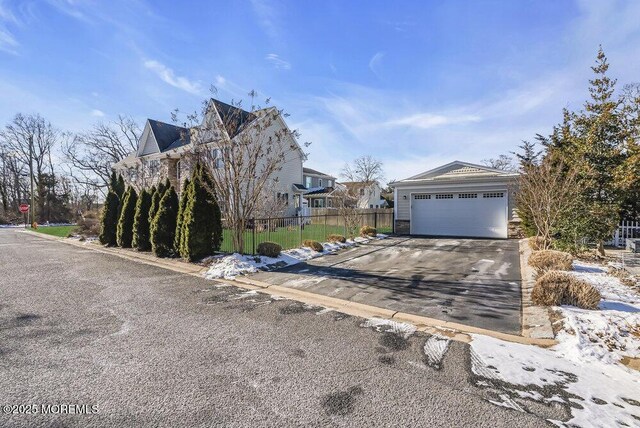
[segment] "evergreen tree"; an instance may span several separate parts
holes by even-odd
[[[110,189],[108,192],[103,208],[101,219],[101,232],[100,230],[99,240],[101,244],[109,246],[114,246],[118,243],[116,237],[118,218],[118,213],[119,199],[115,192]]]
[[[159,257],[167,257],[172,256],[175,252],[173,245],[175,236],[177,214],[179,202],[177,195],[172,185],[165,193],[160,201],[158,210],[151,225],[151,237],[152,251]]]
[[[185,205],[181,235],[180,255],[184,258],[193,261],[211,255],[221,247],[222,235],[221,214],[214,195],[211,191],[212,181],[203,165],[197,164],[192,176],[191,187]]]
[[[164,195],[166,188],[164,187],[164,183],[161,182],[152,194],[152,200],[149,212],[149,219],[150,225],[153,220],[158,209],[160,201]]]
[[[191,187],[192,188],[190,180],[186,179],[183,185],[182,190],[176,224],[176,232],[174,242],[174,247],[179,254],[182,244],[181,240],[182,234],[183,220],[185,209],[190,192]]]
[[[132,246],[140,251],[148,251],[151,249],[150,236],[149,211],[151,204],[151,195],[145,188],[141,193],[137,201],[133,226],[133,235]]]
[[[619,221],[619,212],[622,201],[615,175],[616,168],[623,163],[624,127],[618,107],[621,103],[613,98],[616,80],[608,77],[607,73],[609,65],[601,47],[597,56],[596,64],[592,69],[596,76],[590,80],[590,100],[585,103],[585,110],[575,118],[576,137],[575,164],[582,189],[582,195],[588,214],[586,236],[597,242],[600,253],[604,254],[603,242],[611,236]]]
[[[126,190],[124,179],[122,175],[118,175],[117,180],[113,188],[117,196],[122,200],[123,197]]]
[[[135,209],[137,202],[137,194],[133,187],[129,187],[125,193],[124,196],[122,207],[118,223],[116,237],[118,246],[125,248],[131,248],[133,235],[133,226],[135,214]]]

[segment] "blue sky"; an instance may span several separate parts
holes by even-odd
[[[195,111],[213,83],[221,100],[244,99],[251,88],[291,115],[286,121],[302,133],[302,141],[311,141],[307,166],[337,174],[346,160],[368,153],[383,160],[387,179],[400,179],[453,160],[477,161],[515,150],[520,141],[548,131],[560,120],[562,107],[578,108],[587,96],[587,82],[599,43],[603,45],[620,84],[640,81],[640,1],[354,1],[238,0],[232,1],[54,0],[22,1],[0,0],[0,123],[6,123],[18,112],[38,112],[62,129],[79,131],[100,120],[111,120],[119,114],[131,115],[141,122],[147,117],[169,121],[171,110]]]

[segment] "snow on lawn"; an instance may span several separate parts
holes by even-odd
[[[561,401],[571,405],[572,419],[565,423],[580,426],[612,426],[616,425],[639,426],[640,416],[640,373],[621,364],[623,357],[640,358],[640,295],[631,288],[621,283],[619,279],[608,274],[608,267],[575,262],[573,274],[594,285],[601,293],[603,298],[599,310],[585,310],[570,306],[554,307],[563,316],[562,329],[557,335],[558,344],[548,349],[511,343],[484,336],[474,335],[472,344],[472,368],[474,373],[485,378],[506,382],[512,386],[502,388],[508,393],[496,404],[522,410],[511,398],[525,397],[544,402]]]
[[[628,426],[638,426],[638,421],[633,415],[640,418],[640,378],[639,373],[620,365],[614,365],[596,361],[586,364],[575,360],[573,355],[567,355],[564,349],[556,347],[546,349],[514,343],[506,342],[486,336],[473,335],[472,348],[472,369],[475,374],[482,377],[513,385],[512,387],[502,386],[507,393],[502,402],[493,403],[521,410],[520,406],[513,406],[510,396],[526,397],[549,403],[555,401],[571,405],[572,418],[565,424],[585,427],[592,426],[603,427],[618,426],[624,423]]]
[[[211,258],[211,264],[208,270],[205,274],[205,279],[216,279],[223,278],[231,280],[238,276],[254,273],[274,267],[282,267],[296,264],[308,260],[328,254],[334,253],[339,250],[345,248],[368,242],[372,239],[383,239],[388,236],[379,233],[376,238],[362,238],[358,237],[353,240],[348,240],[344,243],[332,243],[328,242],[322,243],[323,247],[323,252],[317,252],[307,247],[302,247],[294,249],[282,251],[279,257],[275,258],[260,256],[243,255],[236,253],[227,256]]]

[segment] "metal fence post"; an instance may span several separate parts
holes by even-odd
[[[252,231],[252,255],[255,255],[256,253],[256,230],[255,217],[252,221],[252,226],[253,224]]]
[[[324,239],[327,239],[327,213],[325,213],[324,218]]]

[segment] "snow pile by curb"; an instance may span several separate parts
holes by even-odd
[[[241,275],[245,275],[258,272],[260,270],[266,270],[293,265],[305,261],[325,255],[334,253],[344,248],[352,247],[358,244],[366,243],[372,240],[383,239],[387,238],[387,235],[379,234],[374,238],[362,238],[358,237],[353,240],[348,240],[344,243],[334,242],[328,242],[322,243],[323,247],[323,251],[319,252],[307,247],[303,247],[282,251],[279,257],[275,258],[263,256],[257,256],[243,255],[236,253],[226,256],[212,258],[210,267],[204,275],[206,279],[217,279],[221,278],[232,280]]]

